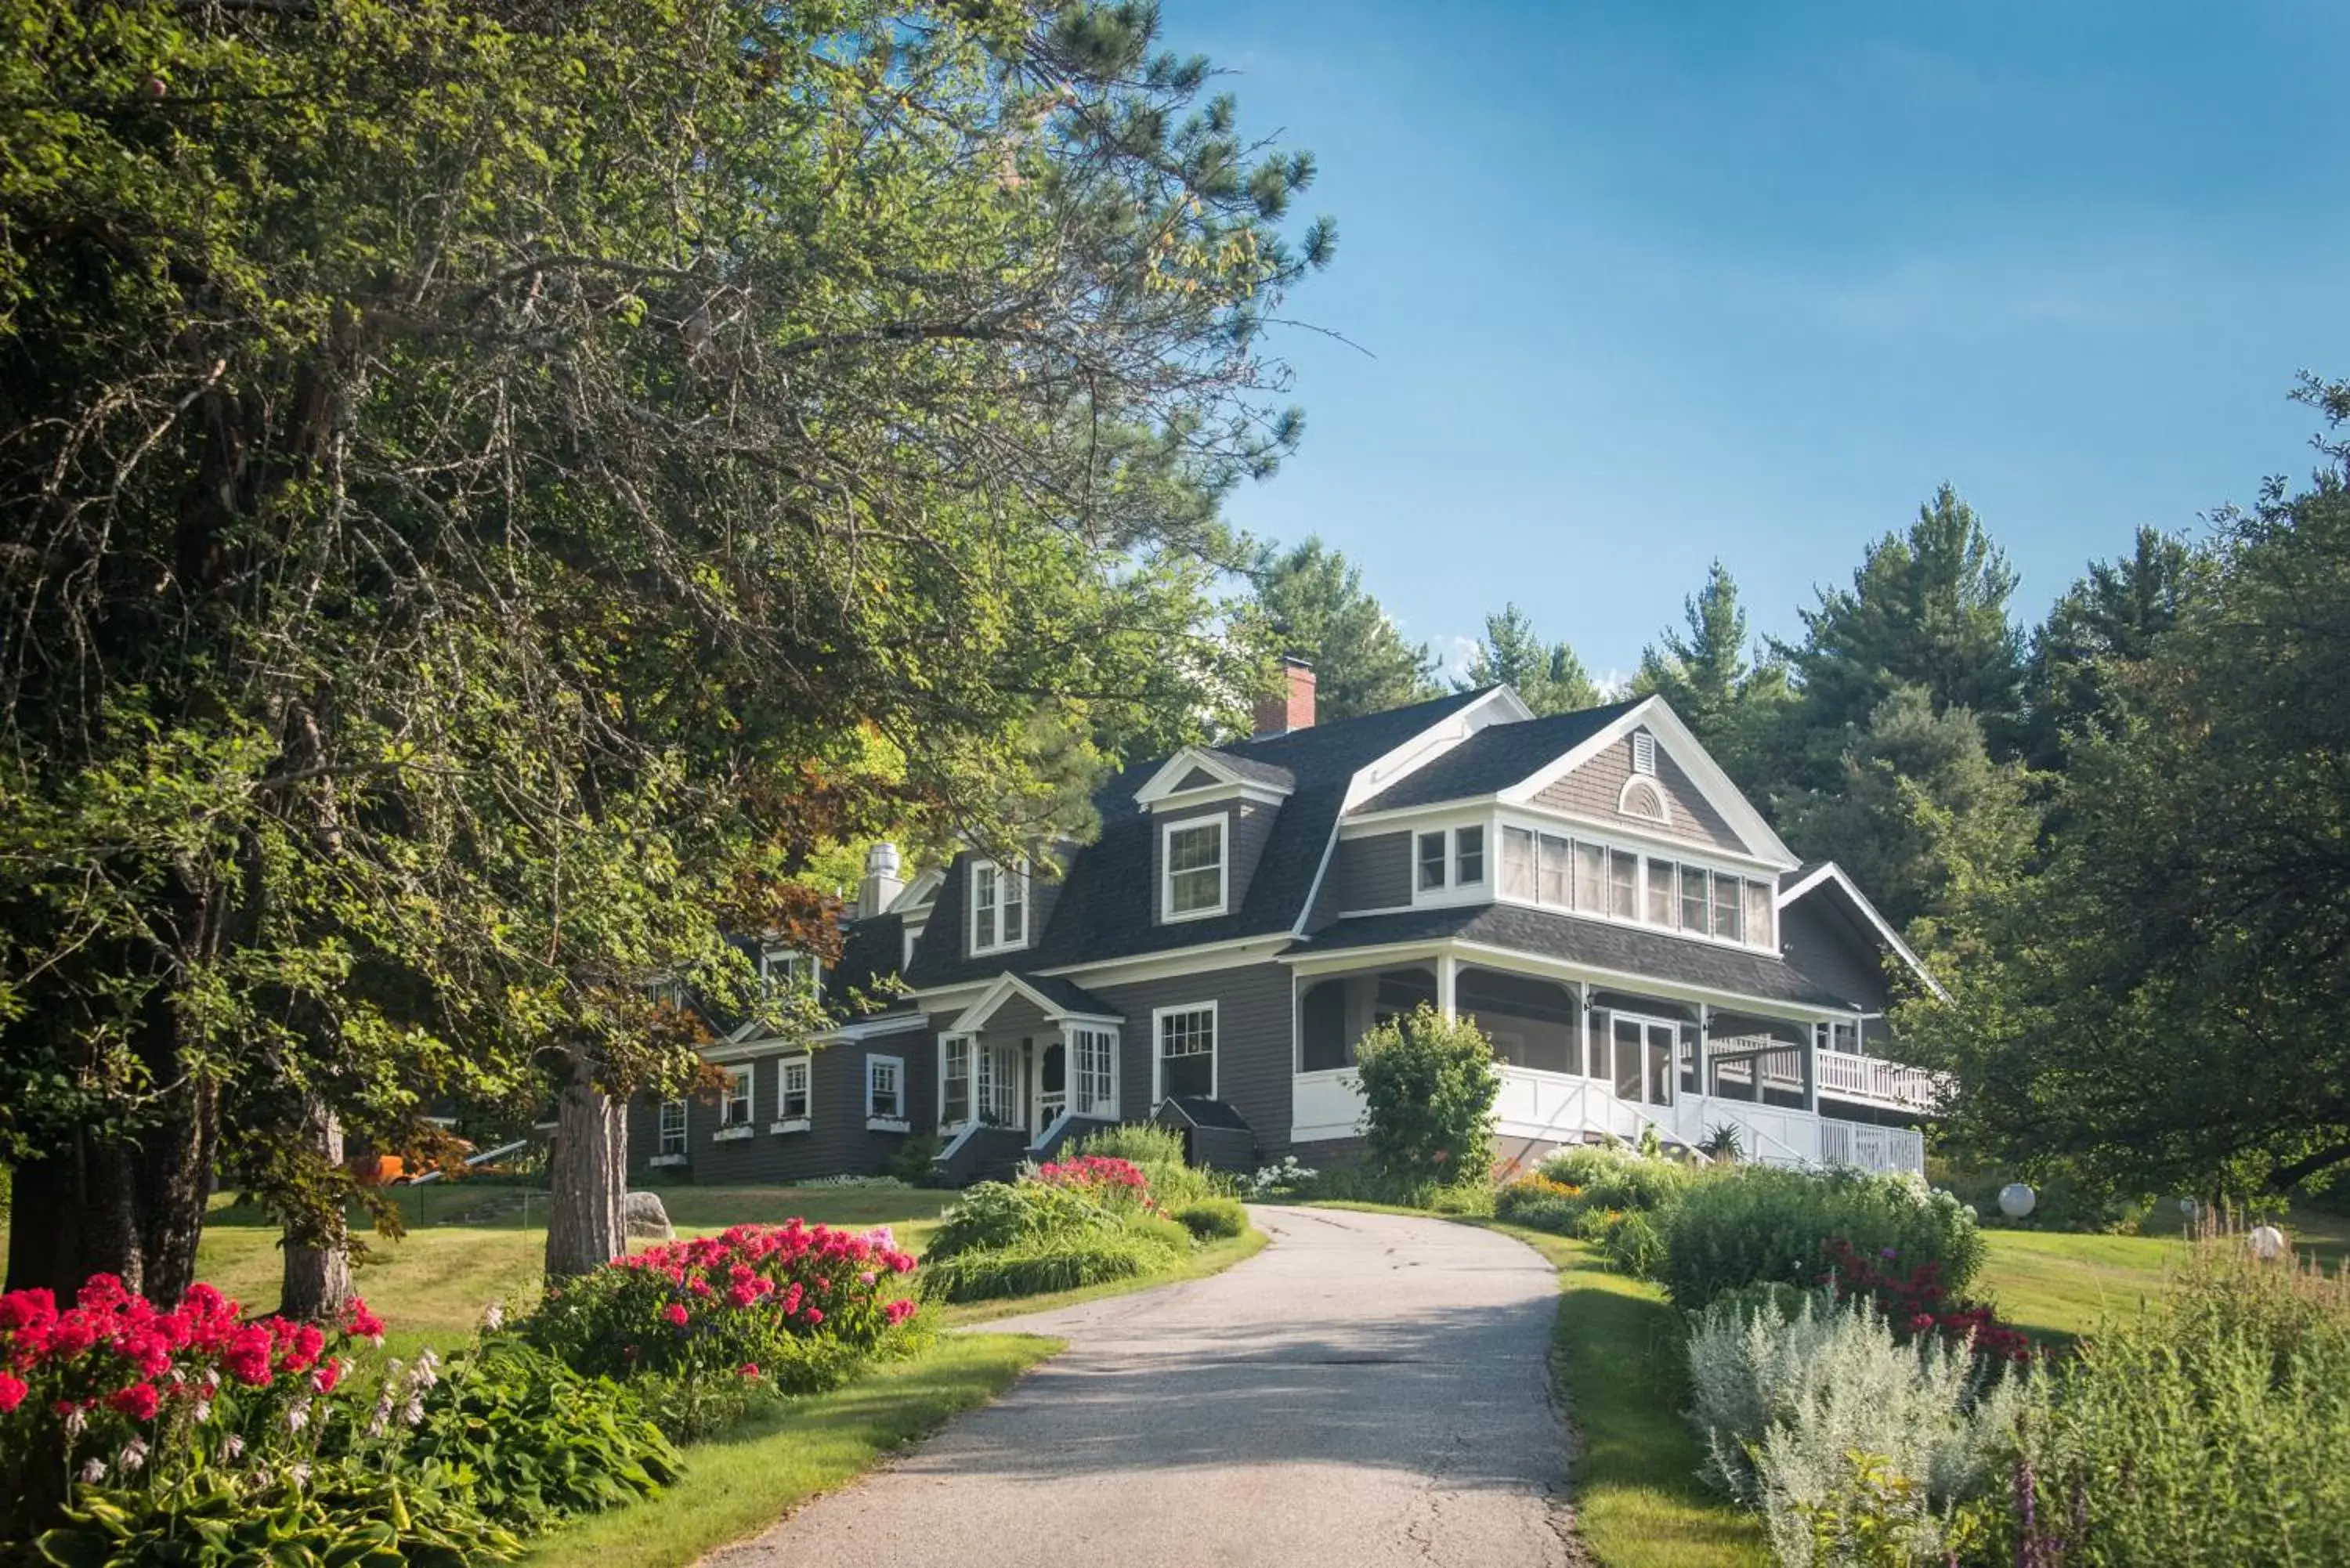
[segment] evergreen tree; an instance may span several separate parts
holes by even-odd
[[[1465,679],[1456,683],[1456,690],[1465,691],[1496,684],[1512,686],[1538,717],[1596,706],[1604,698],[1567,643],[1544,644],[1527,616],[1513,602],[1498,613],[1486,617],[1484,636],[1472,655]]]
[[[2176,626],[2188,603],[2210,585],[2211,556],[2180,538],[2141,526],[2129,556],[2093,564],[2055,605],[2034,637],[2025,675],[2027,755],[2036,767],[2060,767],[2067,756],[2067,734],[2089,726],[2109,734],[2120,720],[2126,682],[2117,666],[2140,663],[2150,656],[2158,639]]]
[[[1264,545],[1253,570],[1259,606],[1283,651],[1304,656],[1315,670],[1317,713],[1324,721],[1351,718],[1402,706],[1438,694],[1434,664],[1425,646],[1408,643],[1376,598],[1363,587],[1361,568],[1313,535],[1284,553]]]
[[[1946,912],[1968,879],[2014,871],[2031,852],[2037,826],[2027,774],[2020,764],[1991,760],[1979,720],[1963,707],[1937,710],[1924,689],[1905,685],[1884,700],[1839,761],[1836,781],[1825,789],[1789,791],[1777,804],[1781,832],[1804,858],[1834,858],[1847,870],[1896,927]]]
[[[2350,1039],[2341,1005],[2350,983],[2350,823],[2343,765],[2350,746],[2350,446],[2327,444],[2331,466],[2298,496],[2272,483],[2253,513],[2223,515],[2208,581],[2185,597],[2174,626],[2151,637],[2147,657],[2104,665],[2126,723],[2085,725],[2064,735],[2069,756],[2043,863],[2021,874],[1985,877],[1926,938],[1952,1002],[1913,1002],[1900,1022],[1909,1044],[1960,1079],[1950,1132],[1984,1158],[2052,1167],[2108,1192],[2278,1193],[2350,1170]],[[2350,421],[2350,384],[2304,388],[2339,431]]]
[[[1731,576],[1718,559],[1711,564],[1704,587],[1684,601],[1684,629],[1669,628],[1643,653],[1633,692],[1660,694],[1742,788],[1760,802],[1767,799],[1771,787],[1780,783],[1766,763],[1784,710],[1793,696],[1783,659],[1772,650],[1750,662],[1748,619]]]
[[[1827,785],[1847,740],[1899,686],[1915,686],[1926,692],[1936,711],[1960,706],[1976,713],[1996,754],[2012,755],[2019,728],[2022,640],[2007,612],[2017,576],[1969,506],[1945,483],[1904,535],[1887,534],[1869,548],[1849,587],[1821,589],[1817,607],[1802,612],[1806,635],[1799,645],[1783,649],[1802,697],[1800,722],[1807,784]]]

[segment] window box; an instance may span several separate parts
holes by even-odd
[[[902,1057],[875,1054],[866,1058],[866,1112],[868,1131],[902,1133],[911,1131],[904,1096],[905,1075]]]
[[[755,1129],[748,1124],[737,1124],[720,1128],[712,1134],[712,1142],[740,1141],[751,1137]]]
[[[882,1116],[868,1116],[866,1125],[868,1131],[899,1134],[910,1133],[910,1124],[903,1118]]]
[[[769,1132],[774,1135],[780,1135],[808,1132],[812,1125],[810,1118],[806,1116],[796,1116],[775,1121],[770,1124]]]
[[[688,1156],[682,1153],[657,1154],[649,1160],[649,1166],[655,1168],[683,1168],[689,1164]]]

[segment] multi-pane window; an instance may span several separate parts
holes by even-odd
[[[1536,835],[1529,829],[1505,826],[1502,834],[1503,856],[1502,890],[1504,897],[1537,902]]]
[[[664,1157],[681,1157],[687,1152],[687,1105],[683,1099],[663,1101],[660,1110],[658,1153]]]
[[[875,1055],[867,1057],[867,1116],[871,1118],[897,1120],[904,1116],[902,1090],[903,1063],[899,1057]]]
[[[1075,1109],[1082,1114],[1115,1116],[1117,1107],[1114,1077],[1117,1040],[1116,1033],[1104,1029],[1079,1027],[1073,1031],[1075,1049]]]
[[[1441,830],[1419,834],[1418,840],[1418,887],[1424,891],[1443,888],[1446,884],[1446,836]]]
[[[1774,884],[1648,855],[1505,824],[1502,828],[1501,892],[1504,898],[1755,947],[1773,945],[1776,903]],[[1445,867],[1448,847],[1456,859],[1460,850],[1444,833],[1421,834],[1418,846],[1423,877]]]
[[[759,966],[763,987],[771,994],[788,995],[814,992],[817,987],[818,971],[816,961],[808,954],[790,950],[773,950],[762,953]]]
[[[1175,919],[1222,913],[1226,900],[1225,818],[1220,816],[1201,822],[1169,826],[1164,834],[1165,885],[1164,912],[1167,919]]]
[[[1485,880],[1484,860],[1485,853],[1483,826],[1463,826],[1454,831],[1456,886],[1471,886],[1481,884]]]
[[[971,869],[971,950],[975,953],[1018,946],[1024,940],[1025,874],[1016,868],[1008,870],[987,861],[974,861]]]
[[[968,1036],[950,1035],[942,1040],[942,1062],[941,1122],[942,1127],[954,1127],[967,1122],[971,1116],[972,1041]]]
[[[780,1064],[777,1116],[782,1120],[806,1120],[810,1115],[811,1063],[807,1057],[785,1058]]]
[[[1159,1079],[1158,1093],[1161,1098],[1180,1094],[1209,1096],[1215,1092],[1214,1071],[1216,1009],[1212,1003],[1200,1006],[1164,1010],[1157,1014]]]
[[[720,1106],[719,1123],[722,1128],[746,1125],[752,1120],[753,1068],[747,1065],[726,1068],[727,1083]]]

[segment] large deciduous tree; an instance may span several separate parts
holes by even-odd
[[[1305,657],[1317,674],[1316,711],[1326,722],[1351,718],[1406,705],[1438,694],[1433,663],[1424,644],[1408,643],[1378,601],[1365,589],[1359,566],[1314,536],[1286,550],[1262,546],[1253,572],[1259,607],[1271,634],[1284,650]]]
[[[2099,674],[2116,689],[2104,723],[2074,730],[2044,865],[1986,881],[1926,936],[1955,992],[1952,1003],[1915,1002],[1904,1021],[1909,1034],[1962,1077],[1955,1129],[1984,1154],[2069,1168],[2078,1177],[2121,1192],[2280,1190],[2350,1168],[2350,449],[2335,443],[2313,485],[2296,495],[2272,483],[2251,512],[2221,516],[2211,580],[2179,604],[2175,627],[2155,635],[2144,658],[2106,660]],[[2305,388],[2339,430],[2350,420],[2350,385]]]
[[[410,1146],[435,1097],[524,1105],[562,1084],[568,1153],[595,1170],[558,1269],[608,1250],[614,1099],[691,1078],[696,1025],[650,995],[657,981],[764,1007],[725,930],[784,930],[821,950],[829,916],[800,874],[822,848],[884,828],[1011,846],[1066,802],[1030,754],[1040,711],[1082,737],[1127,713],[1245,691],[1255,655],[1216,630],[1202,593],[1237,558],[1215,517],[1222,492],[1273,465],[1296,435],[1260,324],[1331,243],[1327,224],[1281,232],[1310,161],[1243,142],[1201,62],[1158,54],[1145,5],[588,0],[577,4],[91,6],[25,0],[0,71],[0,1142],[18,1167],[10,1281],[60,1285],[103,1267],[169,1302],[190,1282],[208,1179],[224,1166],[294,1220],[329,1215],[349,1193],[315,1114],[380,1149]],[[293,1238],[332,1249],[331,1221]]]

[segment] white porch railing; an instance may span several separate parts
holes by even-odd
[[[1928,1070],[1842,1052],[1823,1050],[1817,1053],[1820,1092],[1838,1097],[1904,1110],[1932,1111],[1939,1106],[1944,1089],[1938,1075]]]
[[[1628,1144],[1638,1140],[1645,1127],[1654,1126],[1663,1137],[1694,1147],[1724,1124],[1737,1129],[1743,1158],[1801,1168],[1844,1164],[1875,1171],[1924,1170],[1922,1136],[1912,1129],[1868,1126],[1752,1101],[1683,1092],[1670,1106],[1653,1106],[1618,1098],[1606,1081],[1504,1065],[1495,1107],[1496,1131],[1506,1139],[1564,1143],[1578,1142],[1603,1132]],[[1356,1075],[1348,1068],[1294,1075],[1293,1139],[1303,1144],[1359,1136],[1362,1099]]]
[[[1856,1168],[1874,1172],[1904,1171],[1924,1172],[1923,1137],[1914,1129],[1856,1123],[1832,1118],[1821,1118],[1821,1157],[1824,1163]]]

